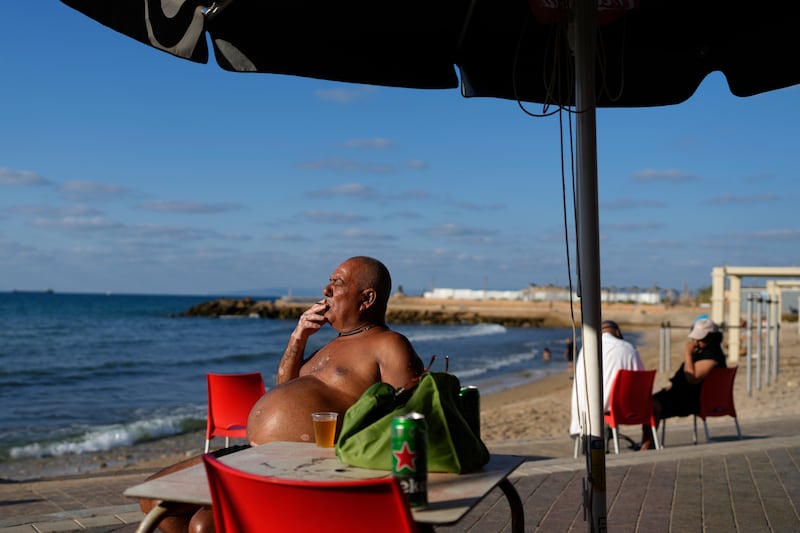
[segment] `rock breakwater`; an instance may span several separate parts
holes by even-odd
[[[433,299],[395,295],[389,301],[386,321],[390,324],[461,324],[492,323],[510,327],[549,328],[570,328],[574,318],[577,328],[581,323],[580,303],[488,300],[479,301],[447,299]],[[313,302],[316,298],[304,299],[282,298],[275,301],[260,301],[250,297],[238,298],[222,298],[200,303],[179,315],[190,317],[243,317],[296,320]],[[671,321],[673,326],[688,326],[699,313],[708,312],[708,309],[692,306],[671,306],[615,303],[603,305],[602,314],[604,319],[612,319],[618,322],[623,329],[655,327],[666,321]]]

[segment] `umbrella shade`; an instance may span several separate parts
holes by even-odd
[[[532,102],[571,105],[575,104],[574,63],[570,30],[571,15],[551,0],[408,0],[398,3],[353,0],[334,2],[311,0],[61,0],[102,24],[151,46],[195,62],[208,62],[207,35],[211,38],[217,63],[225,70],[285,74],[347,82],[426,89],[459,87],[455,66],[461,72],[461,91],[465,97],[493,97]],[[800,39],[796,39],[797,9],[792,3],[770,4],[769,10],[747,1],[699,0],[622,0],[600,3],[596,67],[597,107],[634,107],[676,104],[689,98],[709,72],[723,71],[733,95],[747,96],[800,83]]]
[[[800,83],[800,63],[794,59],[800,51],[800,41],[794,36],[797,26],[797,8],[781,3],[786,12],[759,7],[750,2],[683,0],[631,0],[614,2],[600,2],[596,43],[596,67],[597,107],[637,107],[675,104],[687,100],[710,72],[720,71],[725,75],[732,93],[743,97]],[[571,105],[575,104],[574,61],[569,30],[570,14],[547,0],[522,0],[514,2],[479,2],[471,14],[458,59],[462,77],[462,95],[467,96],[484,96]]]
[[[467,10],[467,4],[459,0],[408,0],[399,7],[369,0],[349,0],[345,2],[325,2],[318,0],[222,0],[215,2],[204,0],[61,0],[66,4],[114,30],[161,50],[191,61],[208,63],[207,35],[211,38],[217,63],[226,71],[274,73],[366,84],[428,89],[459,87],[453,61],[459,31]]]

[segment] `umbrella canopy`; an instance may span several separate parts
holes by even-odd
[[[397,3],[354,0],[336,3],[309,0],[61,0],[109,27],[154,47],[194,61],[207,62],[206,33],[210,37],[218,64],[227,70],[287,74],[349,82],[416,88],[454,88],[460,84],[455,69],[460,69],[461,94],[467,97],[492,97],[577,107],[576,225],[588,413],[583,417],[588,479],[585,497],[591,531],[606,531],[605,472],[600,347],[600,270],[597,190],[596,107],[634,107],[676,104],[689,98],[709,72],[722,70],[734,95],[747,96],[800,83],[800,40],[793,38],[798,14],[792,4],[768,4],[769,10],[752,2],[713,0],[412,0]]]
[[[575,105],[573,16],[564,0],[408,0],[399,4],[360,0],[326,2],[319,0],[61,0],[104,25],[148,45],[192,61],[206,63],[209,59],[207,36],[211,41],[218,66],[229,71],[275,73],[367,84],[426,89],[458,88],[457,67],[464,97],[494,97],[540,103]],[[794,35],[797,10],[788,3],[759,7],[753,2],[712,0],[618,0],[599,2],[596,41],[596,105],[600,107],[636,107],[675,104],[687,100],[711,71],[723,71],[733,95],[748,96],[800,83],[800,63],[795,61],[800,45]]]
[[[743,97],[800,83],[800,65],[790,59],[800,50],[800,45],[794,35],[797,25],[796,8],[792,7],[794,15],[760,7],[751,2],[711,0],[619,0],[598,2],[595,65],[596,106],[601,107],[638,107],[676,104],[687,100],[710,72],[724,72],[732,94]],[[575,103],[573,36],[570,26],[574,23],[573,14],[562,6],[574,2],[539,0],[522,0],[510,2],[479,1],[465,25],[465,38],[457,55],[462,77],[462,91],[465,96],[486,96],[570,105]]]
[[[453,61],[457,39],[457,32],[466,16],[467,2],[452,0],[411,0],[393,8],[383,3],[369,0],[349,0],[345,2],[325,2],[318,0],[271,1],[258,0],[61,0],[66,4],[105,25],[141,42],[190,61],[205,63],[209,60],[207,37],[211,40],[216,60],[221,68],[231,71],[273,73],[376,85],[429,89],[458,87],[458,82]]]

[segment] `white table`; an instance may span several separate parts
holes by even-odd
[[[509,502],[512,521],[512,531],[522,533],[525,514],[519,496],[508,477],[525,459],[510,455],[492,455],[488,464],[478,471],[466,474],[428,473],[428,508],[412,511],[413,518],[419,525],[443,525],[457,522],[495,487],[501,488]],[[387,477],[392,474],[386,471],[365,469],[347,465],[338,459],[333,449],[318,448],[315,444],[291,442],[274,442],[222,456],[220,461],[241,470],[261,475],[281,478],[323,481]],[[210,506],[212,502],[204,467],[201,463],[185,469],[129,488],[123,494],[128,497],[156,499],[171,502]],[[169,514],[168,504],[157,506],[146,515],[137,531],[144,532],[154,531],[161,519]]]

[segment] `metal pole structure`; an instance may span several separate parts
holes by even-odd
[[[583,436],[587,455],[587,471],[585,503],[587,508],[589,532],[606,533],[607,527],[605,444],[604,433],[601,346],[601,291],[600,272],[596,104],[595,81],[595,53],[597,0],[578,0],[575,4],[575,67],[576,95],[575,106],[578,111],[576,121],[577,159],[576,199],[578,218],[577,223],[581,296],[582,334],[588,405],[588,434]]]
[[[778,370],[780,329],[781,321],[781,317],[780,300],[776,298],[773,302],[775,309],[773,313],[774,320],[774,324],[772,348],[772,363],[771,367],[772,371],[772,381],[777,382]]]
[[[667,321],[666,326],[667,330],[666,339],[666,371],[669,372],[671,371],[671,334],[672,336],[671,327],[671,322]]]
[[[758,316],[756,317],[757,323],[756,330],[757,338],[756,345],[758,358],[756,364],[756,386],[757,390],[761,390],[762,384],[761,372],[762,362],[762,328],[763,306],[763,297],[759,296],[757,299],[758,304]]]
[[[771,351],[772,329],[773,318],[772,313],[772,300],[768,297],[765,299],[766,315],[765,347],[764,350],[764,377],[766,386],[771,384],[771,362],[770,357]]]
[[[748,395],[752,396],[752,359],[753,355],[752,344],[753,314],[753,295],[752,293],[748,295],[747,314],[747,342],[746,365],[746,379]]]
[[[665,323],[662,321],[660,324],[659,349],[659,372],[663,372],[665,367],[664,361],[665,355],[665,334],[666,332],[665,327]]]

